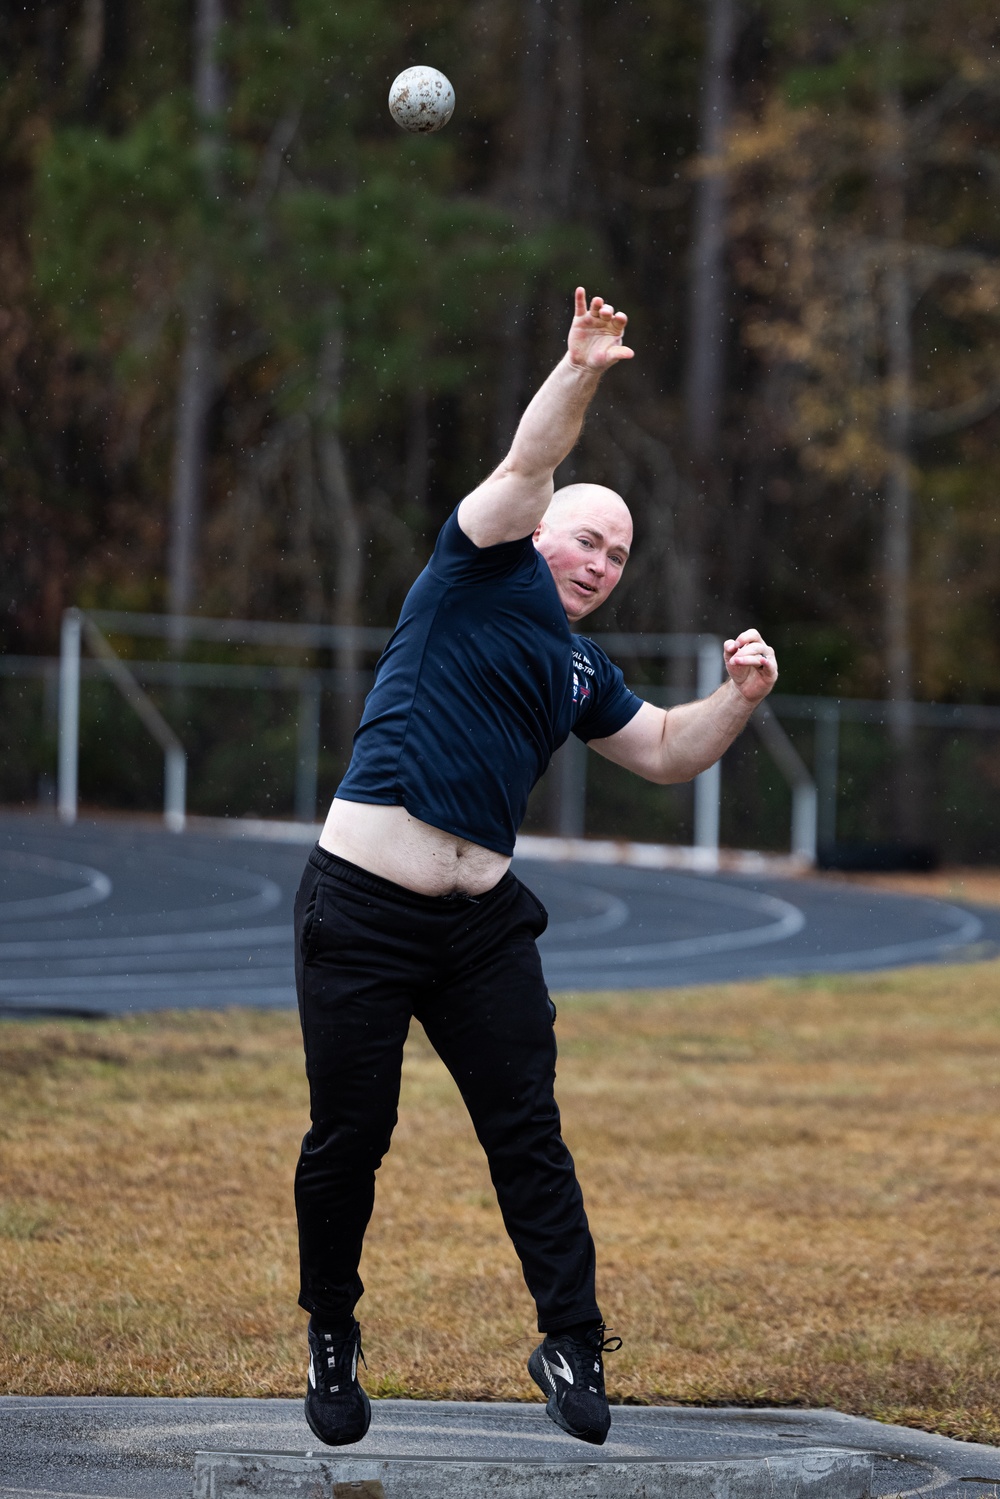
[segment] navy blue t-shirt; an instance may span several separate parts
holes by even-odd
[[[632,719],[642,703],[624,684],[622,673],[592,641],[572,635],[547,563],[528,538],[480,549],[460,529],[455,511],[442,528],[431,559],[410,590],[396,628],[380,660],[355,739],[351,764],[335,795],[345,800],[404,806],[416,819],[509,856],[532,788],[547,767],[553,753],[572,732],[584,741],[613,735]]]

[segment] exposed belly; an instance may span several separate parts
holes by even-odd
[[[499,882],[510,864],[510,858],[416,820],[402,806],[386,806],[334,799],[319,841],[322,848],[380,877],[424,895],[439,896],[458,893],[475,896],[484,894]]]

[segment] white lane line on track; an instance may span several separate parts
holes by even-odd
[[[293,926],[278,927],[242,928],[164,935],[154,934],[115,938],[58,939],[11,943],[0,942],[0,962],[21,959],[49,958],[57,962],[69,962],[77,959],[138,958],[147,955],[169,955],[179,952],[202,952],[220,949],[292,944]]]
[[[809,956],[769,961],[764,972],[771,974],[789,973],[798,974],[833,971],[863,971],[867,968],[905,966],[961,948],[976,940],[984,928],[979,918],[959,908],[940,903],[938,909],[961,924],[950,933],[942,933],[939,937],[830,955],[818,954],[811,960]],[[621,978],[621,968],[608,969],[601,966],[602,954],[595,954],[588,966],[588,984],[595,988],[613,988]],[[671,982],[697,983],[706,981],[703,971],[695,969],[686,974],[670,973]],[[662,970],[653,969],[644,981],[651,987],[663,979]],[[644,949],[636,953],[637,963],[652,950]],[[546,966],[550,960],[543,955]],[[636,979],[634,970],[629,978]]]
[[[267,1006],[294,1008],[296,1003],[294,984],[290,978],[285,984],[261,988],[238,987],[204,990],[177,987],[175,1007],[185,1009],[244,1007],[249,1004],[256,1008]],[[118,1014],[175,1008],[174,1003],[164,1003],[164,995],[158,994],[152,1003],[144,1003],[144,992],[140,987],[132,999],[126,1001],[116,1000],[111,1008],[85,998],[78,1004],[32,993],[0,1000],[0,1016],[11,1010],[46,1012],[58,1011],[84,1015],[109,1013]]]
[[[148,922],[162,932],[175,931],[178,923],[190,921],[192,916],[228,922],[259,916],[275,908],[284,898],[281,886],[268,876],[216,861],[214,857],[196,858],[158,850],[154,861],[144,856],[126,859],[117,872],[119,893],[140,888],[148,866],[153,863],[158,876],[178,871],[203,891],[208,884],[210,892],[227,884],[252,893],[247,897],[214,901],[210,895],[195,894],[196,904],[123,916],[119,911],[112,914],[119,919]],[[89,851],[92,857],[109,857],[109,851],[96,846]],[[39,916],[62,914],[47,906],[36,911]],[[110,879],[99,870],[90,870],[101,880],[108,880],[108,893],[112,888]],[[10,858],[13,851],[0,850],[0,870],[4,858]],[[0,921],[11,907],[0,905]],[[18,920],[28,913],[22,910],[16,913]],[[80,871],[88,866],[66,866]],[[45,860],[52,866],[59,861]]]
[[[255,893],[247,899],[232,901],[217,906],[203,900],[195,907],[175,909],[168,914],[172,920],[188,915],[192,909],[200,916],[208,914],[229,921],[235,916],[243,918],[253,915],[261,915],[277,906],[283,898],[282,887],[269,877],[220,863],[175,855],[171,853],[161,866],[170,869],[188,869],[201,884],[209,880],[217,885],[227,881],[238,888],[249,889]]]
[[[617,968],[650,961],[712,955],[786,940],[801,931],[806,925],[806,915],[800,908],[780,898],[762,893],[736,890],[732,886],[714,887],[691,881],[699,893],[686,899],[703,899],[706,904],[719,904],[771,917],[769,923],[735,931],[711,933],[701,937],[644,943],[638,940],[631,946],[611,949],[579,949],[564,951],[543,949],[543,961],[554,968],[571,963],[614,964]]]
[[[148,976],[163,974],[178,976],[203,970],[205,956],[202,952],[172,955],[160,953],[151,955],[136,954],[108,959],[79,959],[68,961],[53,960],[38,964],[19,964],[7,979],[0,979],[0,991],[5,982],[29,982],[26,973],[32,974],[31,981],[45,983],[63,976],[81,978],[91,975],[109,978],[122,974],[139,981]],[[267,952],[257,952],[249,940],[245,949],[222,957],[209,971],[214,971],[243,974],[250,968],[257,970],[265,968],[292,967],[292,950],[289,943],[286,963],[273,949]]]
[[[631,915],[626,901],[596,886],[557,879],[548,881],[549,888],[560,885],[569,891],[574,902],[578,902],[582,892],[584,902],[589,900],[596,907],[596,914],[550,923],[546,935],[564,940],[571,939],[578,933],[589,936],[602,935],[626,925]]]
[[[890,967],[895,962],[909,962],[923,956],[932,956],[966,946],[976,941],[983,932],[983,922],[974,914],[944,903],[935,903],[935,912],[940,912],[957,923],[955,929],[936,938],[920,939],[912,942],[817,956],[816,963],[826,969],[855,965],[863,960]]]
[[[13,873],[34,874],[62,881],[77,881],[75,889],[26,899],[0,901],[0,922],[20,920],[41,916],[61,915],[83,909],[106,900],[112,892],[112,881],[101,871],[89,866],[11,850],[0,850],[0,875],[6,869]]]
[[[206,989],[239,984],[255,988],[258,980],[271,981],[279,973],[292,982],[292,960],[290,955],[287,963],[249,964],[239,970],[229,967],[216,970],[164,972],[102,976],[81,976],[25,977],[0,980],[0,994],[7,998],[28,993],[36,994],[63,995],[77,993],[122,993],[139,988],[143,991],[175,989],[180,986]]]

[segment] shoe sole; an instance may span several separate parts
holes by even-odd
[[[548,1416],[559,1428],[572,1437],[596,1445],[604,1445],[609,1431],[597,1432],[593,1428],[576,1429],[568,1422],[559,1409],[555,1394],[544,1372],[540,1346],[534,1350],[528,1361],[528,1372],[540,1389],[547,1397],[546,1412]]]
[[[308,1395],[304,1403],[305,1419],[312,1433],[325,1445],[332,1447],[350,1445],[359,1441],[366,1435],[371,1423],[371,1406],[369,1398],[363,1388],[359,1387],[364,1414],[364,1426],[358,1433],[332,1439],[321,1431],[314,1422],[310,1412]]]

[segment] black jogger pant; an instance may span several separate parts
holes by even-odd
[[[548,919],[538,900],[509,872],[484,897],[425,897],[383,880],[316,847],[309,859],[295,903],[296,971],[313,1125],[304,1139],[295,1182],[301,1269],[300,1304],[322,1323],[349,1318],[364,1288],[357,1270],[374,1201],[374,1179],[397,1119],[402,1053],[411,1017],[415,1015],[459,1087],[484,1150],[505,1224],[536,1305],[540,1332],[601,1319],[595,1298],[594,1249],[571,1156],[562,1140],[554,1091],[555,1063],[554,1008],[548,996],[535,943]]]

